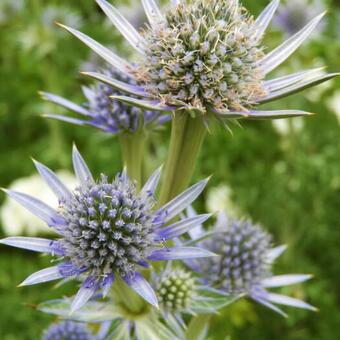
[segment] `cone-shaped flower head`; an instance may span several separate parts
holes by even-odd
[[[128,105],[112,98],[112,96],[122,94],[122,92],[103,82],[101,82],[91,87],[83,87],[83,91],[87,101],[84,105],[80,106],[56,95],[45,92],[41,92],[42,97],[47,100],[64,107],[83,116],[83,118],[74,118],[62,115],[50,114],[44,115],[47,117],[64,121],[80,125],[90,125],[112,134],[127,133],[133,133],[142,128],[151,129],[155,129],[171,118],[167,115],[160,115],[160,112],[147,110]],[[130,77],[112,68],[104,71],[102,76],[107,78],[111,77],[117,79],[117,82],[124,82],[133,88],[135,81]]]
[[[116,275],[120,276],[127,284],[151,304],[157,305],[156,295],[149,284],[138,271],[141,266],[148,267],[148,260],[171,260],[213,256],[211,252],[195,247],[166,247],[164,242],[185,233],[207,219],[210,215],[200,215],[173,223],[168,223],[178,214],[195,200],[205,187],[207,180],[203,180],[191,187],[162,207],[155,209],[156,199],[154,195],[160,175],[160,169],[156,170],[139,192],[136,187],[136,183],[130,180],[125,172],[117,175],[112,182],[102,175],[98,181],[94,180],[85,162],[75,147],[73,153],[73,161],[75,172],[80,184],[74,191],[69,191],[49,168],[37,162],[35,164],[40,174],[59,199],[59,206],[56,210],[42,202],[28,195],[8,190],[4,190],[14,199],[43,220],[59,234],[59,238],[55,240],[37,238],[11,237],[1,240],[1,243],[31,250],[53,254],[60,260],[59,264],[32,274],[21,285],[29,285],[67,277],[80,276],[85,279],[72,304],[72,310],[76,310],[85,304],[97,290],[102,289],[105,296],[112,284]]]
[[[70,320],[66,320],[58,323],[53,324],[44,332],[43,337],[44,340],[95,340],[95,338],[88,329],[85,324],[71,321]]]
[[[182,269],[173,269],[175,270],[169,271],[162,276],[158,285],[157,294],[160,303],[163,308],[171,312],[175,312],[182,311],[189,308],[190,304],[195,292],[195,280],[192,276],[191,273]]]
[[[269,264],[267,260],[267,254],[270,248],[270,236],[259,227],[248,221],[240,221],[234,220],[224,228],[217,231],[212,238],[204,242],[205,246],[209,249],[213,249],[220,256],[213,260],[202,261],[202,270],[207,273],[206,277],[210,285],[219,287],[228,293],[233,294],[247,293],[258,287],[263,279],[269,276]]]
[[[172,110],[189,110],[192,115],[199,114],[204,116],[230,119],[247,118],[257,119],[270,118],[282,118],[309,114],[298,110],[280,110],[272,111],[254,110],[254,106],[283,97],[332,78],[339,74],[324,74],[322,69],[314,69],[300,72],[272,80],[266,80],[266,76],[289,57],[308,37],[321,20],[324,14],[318,15],[298,32],[274,50],[266,54],[262,39],[280,1],[273,0],[256,19],[252,16],[240,5],[238,0],[213,0],[173,1],[162,15],[154,0],[141,0],[150,24],[139,33],[121,14],[116,8],[104,0],[96,0],[111,21],[131,45],[139,53],[140,57],[135,64],[131,64],[91,38],[76,30],[63,26],[112,65],[136,80],[138,86],[133,87],[119,83],[112,79],[105,79],[96,73],[89,75],[122,90],[127,95],[114,97],[129,104],[147,109],[167,111]]]
[[[154,28],[146,31],[145,38],[147,43],[146,56],[139,67],[137,74],[140,79],[145,81],[148,91],[172,105],[196,108],[204,112],[209,107],[223,110],[228,109],[235,111],[243,110],[258,98],[267,94],[262,83],[263,73],[257,63],[265,56],[255,37],[254,21],[235,0],[229,1],[211,0],[213,1],[200,0],[188,3],[180,2],[166,13],[165,20]]]
[[[299,283],[310,279],[311,275],[299,274],[293,274],[273,276],[271,272],[274,260],[282,254],[286,247],[285,246],[271,247],[271,236],[258,225],[254,225],[250,221],[229,219],[222,211],[218,216],[216,224],[213,230],[213,234],[211,238],[206,237],[203,229],[199,227],[190,231],[193,240],[197,240],[201,246],[214,252],[220,256],[209,259],[191,260],[186,261],[187,265],[200,274],[204,283],[234,296],[241,295],[246,295],[258,302],[285,316],[287,315],[274,304],[281,304],[305,309],[316,310],[312,306],[300,300],[279,294],[268,292],[267,288],[284,286]],[[199,242],[202,238],[207,240]]]

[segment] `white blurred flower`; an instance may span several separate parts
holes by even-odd
[[[319,101],[324,93],[334,85],[332,80],[328,82],[325,82],[308,90],[306,93],[306,95],[307,99],[314,103]]]
[[[0,24],[7,24],[13,16],[19,12],[23,7],[23,0],[1,0],[0,3]]]
[[[8,197],[0,210],[0,217],[4,233],[9,236],[14,236],[24,234],[31,236],[35,236],[41,234],[50,233],[51,229],[42,221],[13,200]],[[43,202],[53,207],[56,207],[58,203],[56,197],[44,182],[39,175],[32,175],[32,176],[21,178],[13,182],[9,188],[9,189],[25,193],[34,196],[39,196]],[[62,170],[57,172],[57,173],[60,178],[69,188],[76,188],[76,179],[71,173],[65,170]]]
[[[46,27],[50,27],[56,29],[55,23],[60,22],[68,26],[75,28],[79,28],[82,24],[82,19],[78,13],[71,9],[66,7],[52,5],[46,7],[43,12],[41,18],[42,24]]]
[[[25,51],[33,51],[42,57],[51,52],[56,48],[56,41],[58,37],[63,35],[63,31],[56,26],[56,21],[79,29],[82,24],[82,18],[77,12],[72,9],[65,7],[51,5],[44,8],[38,20],[34,21],[18,34],[18,40]]]
[[[340,91],[336,91],[333,96],[326,101],[326,104],[329,109],[333,112],[334,112],[338,120],[338,121],[340,125]]]
[[[274,128],[281,136],[285,136],[289,134],[291,132],[296,132],[300,131],[303,127],[304,123],[304,120],[300,118],[302,117],[298,117],[294,119],[282,119],[272,120],[272,124]]]
[[[220,185],[210,189],[207,194],[206,205],[207,212],[214,213],[219,211],[223,211],[227,212],[228,216],[238,216],[238,210],[234,204],[231,199],[232,191],[230,187],[226,185]]]

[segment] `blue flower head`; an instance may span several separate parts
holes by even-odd
[[[58,323],[53,324],[44,332],[43,337],[44,340],[95,340],[95,338],[88,329],[85,324],[67,320]]]
[[[100,78],[101,82],[94,86],[90,87],[83,87],[83,92],[87,101],[84,105],[78,105],[66,99],[50,93],[44,92],[40,93],[43,99],[47,100],[83,116],[82,118],[75,118],[67,116],[52,114],[44,115],[47,117],[60,120],[79,125],[89,125],[112,134],[129,133],[134,133],[143,128],[148,129],[154,129],[170,119],[170,115],[161,115],[160,112],[148,110],[130,106],[123,103],[112,98],[112,96],[122,94],[122,92],[104,82],[112,77],[115,78],[117,83],[125,84],[129,87],[134,88],[135,84],[132,78],[112,68],[104,71]]]
[[[265,47],[262,40],[265,32],[279,4],[279,0],[273,0],[256,19],[236,0],[214,0],[172,1],[163,14],[154,0],[141,0],[149,23],[140,33],[135,29],[114,6],[104,0],[95,0],[115,26],[140,56],[135,65],[130,63],[86,35],[72,28],[61,25],[83,42],[110,64],[135,80],[137,86],[131,87],[127,82],[123,84],[114,79],[105,81],[126,94],[115,96],[117,100],[149,110],[164,111],[190,111],[191,115],[221,119],[268,119],[292,117],[309,114],[299,110],[282,110],[266,111],[262,109],[256,109],[256,106],[284,97],[337,76],[338,74],[324,74],[322,69],[305,70],[291,75],[273,79],[267,79],[267,75],[285,61],[310,35],[322,19],[324,13],[317,15],[295,34],[272,51],[265,53]],[[103,77],[97,74],[89,74],[98,80]]]
[[[149,267],[148,261],[172,260],[211,256],[211,252],[195,247],[167,247],[164,242],[175,238],[206,220],[210,215],[201,215],[172,223],[171,221],[182,211],[195,200],[205,187],[207,179],[197,183],[163,206],[155,209],[156,199],[154,195],[161,173],[160,169],[156,170],[148,180],[139,193],[136,187],[136,183],[130,180],[124,171],[116,176],[113,181],[109,181],[103,174],[98,180],[94,180],[85,162],[74,146],[73,153],[73,163],[79,186],[73,191],[69,191],[51,170],[42,164],[35,162],[37,169],[42,177],[59,199],[59,207],[55,210],[41,201],[28,195],[6,189],[7,194],[44,221],[55,230],[59,237],[54,240],[38,238],[16,237],[5,238],[0,242],[12,246],[50,254],[59,259],[59,264],[42,270],[29,276],[21,285],[29,285],[69,277],[84,277],[81,287],[75,297],[71,307],[72,311],[79,309],[100,289],[105,296],[113,283],[116,275],[120,276],[128,285],[152,305],[157,306],[157,298],[152,288],[139,272],[140,267]]]
[[[241,295],[245,295],[262,304],[285,316],[286,314],[274,304],[280,304],[313,310],[316,309],[305,302],[283,295],[270,292],[266,289],[299,283],[308,280],[312,276],[301,274],[293,274],[273,276],[271,272],[274,260],[285,250],[285,246],[272,247],[270,235],[259,226],[255,225],[251,222],[246,220],[229,219],[222,211],[218,216],[216,224],[214,228],[212,237],[200,242],[200,246],[213,252],[221,256],[198,260],[188,260],[186,262],[192,269],[200,274],[204,283],[233,296]],[[195,238],[200,239],[203,234],[203,229],[197,230],[198,229],[189,231]]]

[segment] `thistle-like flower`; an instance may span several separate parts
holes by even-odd
[[[85,324],[67,320],[54,324],[53,324],[44,332],[43,337],[44,340],[95,340],[95,338]]]
[[[153,110],[165,111],[180,110],[189,110],[192,115],[198,114],[220,118],[250,118],[254,119],[290,117],[307,114],[307,112],[296,110],[284,110],[272,111],[254,110],[254,106],[283,97],[332,78],[339,74],[324,74],[320,68],[300,72],[276,79],[266,80],[266,76],[289,57],[311,33],[325,14],[318,15],[303,28],[280,46],[266,55],[262,41],[262,37],[280,1],[273,0],[256,20],[235,0],[196,0],[188,2],[184,0],[172,2],[165,14],[161,13],[154,0],[141,0],[150,24],[140,33],[121,15],[117,9],[104,0],[95,0],[116,27],[141,56],[134,66],[89,37],[75,29],[63,26],[107,61],[122,72],[135,79],[139,85],[133,87],[95,73],[89,75],[124,91],[127,96],[115,96],[115,98],[131,105]]]
[[[68,109],[85,117],[83,118],[75,118],[67,116],[52,114],[44,115],[47,117],[60,120],[79,125],[89,125],[95,127],[111,134],[128,133],[134,133],[139,129],[143,127],[150,129],[157,127],[170,119],[170,115],[161,115],[160,112],[142,109],[130,106],[123,103],[112,98],[112,96],[122,94],[118,90],[104,83],[100,83],[90,88],[86,86],[82,88],[87,101],[84,105],[78,105],[66,99],[51,93],[41,92],[42,98]],[[107,78],[114,77],[119,82],[126,84],[132,88],[136,85],[132,78],[124,74],[111,68],[104,71],[102,76]]]
[[[163,308],[167,311],[174,313],[186,310],[188,310],[191,302],[194,297],[195,291],[195,280],[191,273],[182,269],[173,269],[165,272],[160,278],[156,292],[160,303]]]
[[[289,1],[284,3],[279,6],[277,15],[274,17],[273,24],[277,27],[281,29],[287,36],[291,36],[304,26],[316,15],[321,12],[325,10],[323,2],[320,0],[299,0],[297,1]],[[320,33],[324,27],[321,23],[314,32]]]
[[[130,180],[124,171],[111,182],[103,175],[95,182],[85,162],[74,146],[73,153],[73,163],[76,176],[80,185],[71,193],[51,170],[42,164],[35,162],[36,168],[42,177],[59,199],[58,209],[54,209],[43,202],[28,195],[5,189],[8,195],[44,221],[57,232],[59,238],[55,240],[38,238],[14,237],[4,238],[0,243],[39,252],[52,254],[60,261],[57,265],[41,270],[29,276],[21,285],[29,285],[69,277],[79,277],[84,278],[81,286],[72,303],[71,312],[80,308],[100,289],[106,295],[114,281],[116,274],[129,286],[151,304],[157,306],[157,299],[153,289],[139,272],[139,267],[149,267],[148,261],[174,260],[215,255],[201,248],[191,247],[167,247],[164,242],[179,236],[209,218],[209,214],[201,215],[172,223],[168,223],[196,199],[205,187],[207,179],[197,183],[163,206],[155,209],[156,200],[154,194],[162,171],[159,169],[153,173],[140,192],[136,188],[136,183]]]
[[[286,246],[271,247],[271,236],[259,227],[246,220],[240,220],[228,219],[225,213],[219,213],[212,237],[201,242],[201,246],[214,252],[220,256],[211,259],[203,260],[195,260],[187,261],[187,264],[200,273],[205,283],[213,287],[221,290],[230,295],[246,295],[258,302],[272,309],[285,317],[287,315],[279,308],[274,304],[280,304],[312,310],[316,310],[314,307],[302,301],[283,295],[274,293],[267,291],[267,288],[279,287],[299,283],[308,280],[312,276],[303,274],[293,274],[273,276],[271,272],[273,261],[285,251]]]

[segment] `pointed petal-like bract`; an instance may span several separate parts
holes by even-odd
[[[129,72],[133,69],[132,65],[131,65],[118,56],[112,51],[97,42],[93,39],[81,32],[64,25],[60,24],[59,25],[64,28],[68,31],[75,36],[90,48],[110,64],[117,68],[121,72],[131,76]]]
[[[75,145],[73,145],[73,149],[72,156],[74,170],[77,178],[81,184],[81,185],[85,186],[89,184],[90,183],[94,183],[94,180],[90,171],[86,163],[80,154]]]
[[[168,106],[157,100],[146,100],[128,97],[129,96],[117,96],[115,95],[110,97],[116,100],[121,101],[129,105],[138,107],[143,109],[155,111],[172,111],[176,109],[176,107],[174,106]]]
[[[245,118],[249,116],[249,114],[247,111],[243,112],[239,112],[235,111],[225,110],[213,109],[210,111],[218,117],[223,119],[224,118],[230,119],[235,118],[233,119],[241,118]]]
[[[288,274],[286,275],[279,275],[270,277],[265,279],[261,281],[261,285],[264,287],[269,288],[285,286],[300,283],[305,281],[311,278],[312,276],[313,275],[303,274]]]
[[[198,224],[195,228],[193,228],[188,231],[189,235],[192,240],[195,240],[204,234],[204,232],[202,224]],[[186,213],[187,217],[191,218],[197,216],[197,214],[194,208],[190,205],[186,210]]]
[[[56,241],[54,241],[47,239],[42,238],[26,237],[10,237],[0,240],[0,244],[4,244],[10,246],[29,250],[34,251],[46,253],[53,253],[54,251],[53,247],[50,246]]]
[[[94,72],[83,72],[81,73],[95,79],[103,82],[107,84],[120,91],[126,92],[126,93],[138,96],[146,97],[150,97],[150,96],[142,87],[135,85],[128,84],[124,82],[114,79],[106,75]]]
[[[82,107],[66,99],[54,94],[46,92],[39,92],[39,93],[43,99],[49,101],[66,108],[77,113],[87,116],[89,115],[89,111]]]
[[[146,195],[154,195],[157,188],[160,177],[161,176],[162,166],[155,171],[153,173],[149,178],[143,187],[141,191],[141,194]]]
[[[287,245],[281,245],[279,246],[278,246],[269,250],[266,255],[266,260],[270,263],[274,262],[287,248]]]
[[[124,37],[131,45],[137,51],[142,54],[144,54],[143,45],[145,45],[144,39],[128,21],[124,17],[117,9],[105,0],[96,0],[97,3],[101,8],[113,24],[120,32]]]
[[[255,40],[257,41],[262,37],[270,22],[279,4],[280,0],[273,0],[261,13],[258,17],[255,22],[256,29]]]
[[[249,110],[249,115],[247,119],[257,120],[255,119],[274,119],[289,118],[303,116],[309,115],[313,114],[305,111],[297,110],[281,110],[265,111],[261,111],[251,110],[250,112]]]
[[[258,297],[253,297],[252,295],[252,299],[261,304],[265,306],[270,309],[271,309],[282,316],[286,318],[289,316],[278,307],[266,300]]]
[[[203,215],[198,215],[194,217],[185,219],[170,225],[164,228],[161,228],[156,231],[157,236],[156,239],[158,241],[163,240],[167,240],[172,239],[181,235],[198,226],[202,223],[206,221],[211,215],[212,214],[201,214]]]
[[[111,274],[110,274],[102,281],[105,281],[101,284],[102,288],[102,291],[103,297],[106,297],[108,294],[113,283],[115,279],[115,277],[113,273]]]
[[[97,284],[93,278],[89,277],[83,282],[83,283],[77,293],[72,302],[70,309],[70,314],[71,314],[79,309],[85,305],[91,298],[94,295],[98,288]]]
[[[160,21],[164,21],[164,18],[157,5],[154,0],[142,0],[142,4],[147,17],[149,22],[151,26],[155,28],[159,23]]]
[[[36,167],[39,173],[44,180],[48,185],[50,188],[58,198],[60,200],[67,200],[72,198],[72,194],[71,193],[66,187],[59,179],[54,172],[44,165],[34,160],[33,160]]]
[[[264,81],[263,85],[265,89],[269,92],[277,91],[282,89],[286,87],[297,83],[304,80],[308,80],[318,76],[326,75],[324,73],[324,67],[319,67],[321,68],[309,69],[311,70],[302,71],[284,76],[265,81]]]
[[[267,297],[266,295],[266,300],[270,301],[270,302],[279,304],[286,305],[293,307],[301,308],[310,310],[314,311],[318,310],[316,308],[305,302],[291,297],[279,294],[273,293],[268,293]]]
[[[3,189],[8,195],[23,206],[32,213],[44,221],[50,226],[63,225],[65,221],[62,217],[58,215],[57,211],[52,208],[41,201],[29,195],[10,190]]]
[[[43,117],[54,119],[65,122],[78,125],[92,125],[91,122],[86,121],[86,120],[69,117],[57,114],[44,114]]]
[[[309,22],[306,26],[299,31],[274,50],[268,54],[259,62],[259,66],[265,74],[269,73],[287,59],[307,38],[309,36],[325,14],[326,13],[322,13]]]
[[[163,212],[166,214],[164,222],[166,222],[170,220],[178,214],[189,206],[201,193],[204,189],[209,179],[209,177],[199,182],[192,186],[176,197],[162,207],[158,212]]]
[[[206,257],[215,256],[217,255],[205,249],[196,247],[174,247],[172,248],[166,248],[154,250],[150,256],[147,258],[150,260],[160,261],[163,260],[173,260],[188,259]]]
[[[156,295],[152,287],[151,286],[145,279],[142,275],[137,272],[134,273],[130,275],[126,275],[123,279],[133,290],[148,302],[152,305],[158,308],[158,303]]]
[[[32,274],[21,283],[20,286],[34,285],[35,284],[51,281],[63,278],[63,276],[60,271],[58,266],[54,266],[52,267],[46,268]]]
[[[290,86],[288,86],[279,91],[270,92],[266,97],[262,98],[257,102],[259,103],[264,103],[279,99],[293,94],[301,91],[308,88],[319,84],[329,80],[337,76],[339,76],[340,73],[334,73],[332,74],[320,75],[308,80],[299,82]]]
[[[93,102],[95,100],[96,96],[95,90],[94,92],[90,87],[86,86],[81,86],[82,91],[85,97],[88,101],[89,102]]]

